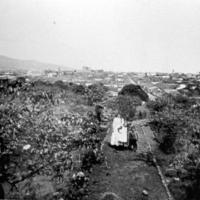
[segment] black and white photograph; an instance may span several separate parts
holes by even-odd
[[[0,0],[0,200],[200,200],[200,0]]]

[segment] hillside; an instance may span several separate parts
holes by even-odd
[[[0,71],[9,70],[32,70],[39,71],[47,69],[55,69],[53,70],[60,68],[64,68],[69,70],[71,68],[69,68],[62,66],[54,64],[45,63],[37,61],[31,60],[22,60],[8,57],[1,55],[0,56]]]

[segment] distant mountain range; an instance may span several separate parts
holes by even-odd
[[[19,71],[17,70],[27,71],[31,70],[32,71],[41,71],[47,69],[53,70],[57,70],[59,68],[67,70],[71,70],[71,68],[69,68],[62,66],[54,64],[45,63],[37,61],[31,60],[24,60],[12,58],[6,56],[0,55],[0,71],[10,70],[13,71]]]

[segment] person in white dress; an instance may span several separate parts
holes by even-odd
[[[123,145],[125,143],[127,143],[128,139],[127,132],[127,128],[125,122],[125,120],[118,114],[113,120],[112,127],[111,144],[112,146],[116,146]]]

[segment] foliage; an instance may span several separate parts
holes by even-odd
[[[95,102],[99,102],[102,101],[103,98],[105,94],[108,90],[109,89],[102,84],[104,83],[95,83],[97,84],[93,84],[88,86],[87,95],[89,100],[93,102],[91,103]]]
[[[66,113],[55,114],[54,109],[61,104],[74,101],[76,103],[77,96],[69,95],[69,90],[65,90],[57,84],[51,85],[36,81],[34,84],[26,84],[18,87],[16,92],[11,94],[6,92],[2,93],[0,99],[0,148],[1,152],[0,157],[0,183],[8,182],[12,188],[18,188],[18,185],[38,175],[48,176],[52,177],[52,181],[54,181],[58,186],[60,177],[65,183],[64,172],[69,171],[76,173],[73,168],[76,161],[72,159],[74,150],[80,150],[80,159],[82,170],[89,171],[94,163],[95,164],[102,159],[100,147],[101,138],[99,136],[99,124],[89,116],[84,117],[77,113],[64,112]],[[83,186],[78,180],[71,179],[69,190],[61,189],[63,197],[69,195],[66,193],[74,189],[73,193],[77,192],[75,185],[80,185],[78,190],[82,191]],[[90,162],[90,166],[88,167],[85,160],[89,160],[88,152],[93,152],[93,158],[94,162]],[[21,191],[16,192],[22,199],[27,197],[22,195]],[[27,191],[34,189],[29,185]],[[79,197],[81,198],[84,192],[80,192]],[[88,178],[85,175],[85,180]]]
[[[74,93],[84,95],[86,91],[86,89],[83,85],[79,85],[73,84],[72,89],[72,90]]]
[[[73,177],[71,179],[71,183],[69,188],[67,192],[65,192],[65,199],[70,200],[78,200],[82,199],[82,198],[87,192],[87,187],[88,179],[82,171],[80,171],[73,175]]]
[[[135,96],[139,97],[142,101],[148,101],[148,95],[144,92],[146,91],[142,90],[141,86],[132,84],[128,84],[130,85],[125,85],[119,93],[119,95],[122,95]]]
[[[181,95],[176,95],[174,98],[174,106],[178,106],[180,108],[189,108],[193,105],[195,104],[195,100],[189,98],[189,97],[179,94]]]
[[[69,89],[69,85],[60,80],[59,80],[55,82],[54,85],[59,87],[63,89]]]
[[[117,99],[119,97],[113,97],[109,99],[106,101],[106,107],[113,110],[117,110],[117,103],[116,105]]]
[[[117,109],[121,115],[124,119],[130,121],[131,119],[132,121],[134,117],[136,112],[136,108],[135,104],[132,100],[132,97],[128,96],[119,95],[116,101]]]
[[[167,103],[165,99],[163,98],[158,98],[160,99],[156,99],[156,101],[148,101],[147,106],[150,110],[152,112],[161,112],[167,105]]]
[[[158,137],[160,138],[158,139],[160,143],[159,146],[162,151],[166,153],[171,153],[175,151],[174,145],[176,140],[176,130],[175,128],[176,124],[174,123],[177,123],[169,118],[164,118],[166,119],[161,118],[163,119],[159,121],[153,120],[154,121],[150,122],[151,126],[156,127],[160,135]],[[159,137],[160,136],[162,137]]]
[[[199,170],[200,156],[199,158],[200,148],[200,107],[192,100],[184,96],[180,95],[169,99],[171,99],[167,104],[163,104],[156,106],[151,104],[150,106],[154,112],[152,112],[152,120],[150,124],[156,133],[156,139],[160,144],[160,148],[166,153],[173,153],[175,157],[170,165],[172,168],[172,166],[177,170],[180,181],[172,181],[170,184],[170,188],[174,196],[177,200],[181,199],[186,200],[188,199],[195,200],[199,199],[199,185],[200,181]],[[160,101],[154,102],[156,103]]]

